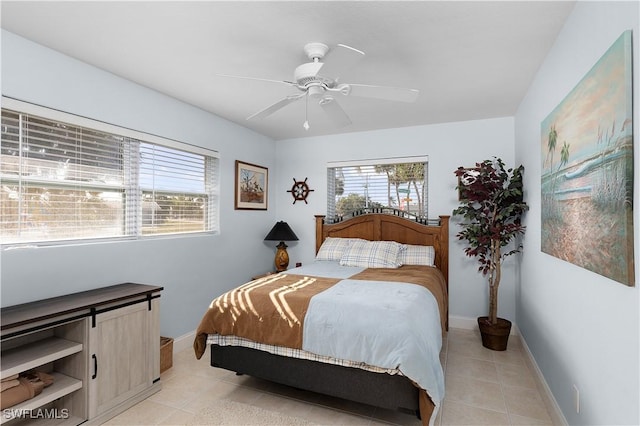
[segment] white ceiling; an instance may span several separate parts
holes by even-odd
[[[1,25],[4,29],[130,80],[191,104],[278,140],[289,138],[509,116],[513,115],[573,6],[575,1],[262,1],[255,2],[235,1],[153,2],[47,1],[39,2],[2,0],[1,5]],[[222,77],[216,74],[229,74],[277,80],[292,80],[295,67],[308,61],[302,49],[307,42],[321,42],[331,46],[341,43],[363,51],[367,54],[356,66],[341,75],[340,82],[414,88],[421,91],[415,104],[335,95],[353,122],[349,127],[335,128],[318,105],[309,102],[309,131],[304,131],[305,103],[298,101],[263,119],[245,120],[249,116],[288,95],[296,93],[296,89],[282,84]]]

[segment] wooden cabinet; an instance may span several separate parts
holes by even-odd
[[[159,316],[161,287],[127,283],[0,309],[2,348],[0,374],[4,378],[33,369],[49,373],[54,377],[54,382],[39,395],[2,411],[0,421],[11,425],[36,422],[76,425],[87,421],[91,424],[100,424],[152,394],[160,389],[160,347]]]
[[[154,381],[160,377],[159,368],[159,331],[156,326],[159,300],[155,299],[152,303],[150,311],[147,303],[140,303],[96,315],[95,327],[90,328],[89,348],[91,353],[90,366],[91,374],[89,388],[89,419],[111,418],[114,411],[120,412],[120,406],[134,400],[138,401],[148,396],[147,390],[153,390]]]

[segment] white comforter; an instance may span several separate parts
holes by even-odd
[[[426,391],[438,408],[444,395],[444,376],[439,357],[442,344],[442,333],[437,303],[430,291],[416,284],[355,280],[337,275],[336,278],[347,278],[325,291],[312,298],[304,321],[303,350],[321,355],[361,362],[384,368],[396,368]],[[291,270],[290,273],[324,276],[335,276],[335,266],[330,262],[316,263],[310,266]],[[346,273],[349,277],[362,269],[353,267],[353,274]]]

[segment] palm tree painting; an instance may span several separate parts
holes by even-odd
[[[633,153],[631,32],[626,30],[566,97],[541,123],[541,220],[542,224],[541,251],[629,286],[634,286],[633,242]]]

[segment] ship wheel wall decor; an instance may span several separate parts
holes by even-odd
[[[297,201],[303,201],[307,203],[306,199],[310,192],[312,192],[315,190],[310,189],[306,182],[307,178],[303,181],[297,181],[293,177],[294,183],[292,189],[286,191],[291,193],[294,199],[293,204]]]

